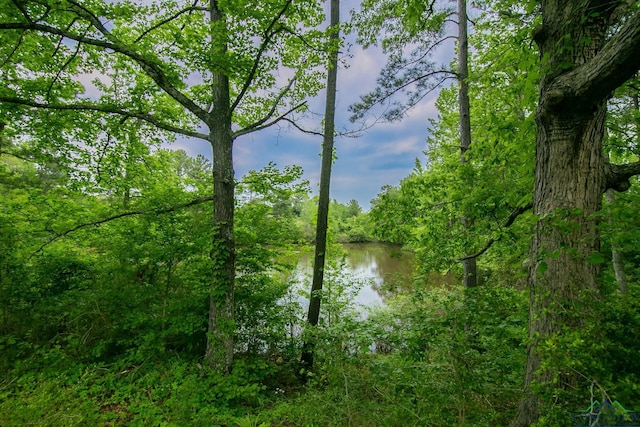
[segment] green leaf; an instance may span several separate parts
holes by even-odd
[[[537,273],[539,274],[543,274],[548,270],[548,266],[546,262],[545,261],[541,261],[538,265]]]
[[[601,264],[605,262],[605,257],[599,252],[594,251],[590,256],[586,258],[586,262],[593,264]]]

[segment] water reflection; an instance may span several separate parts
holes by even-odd
[[[386,284],[397,283],[403,285],[410,285],[414,271],[415,262],[415,258],[412,252],[404,250],[397,246],[388,244],[378,243],[366,243],[364,244],[343,244],[343,247],[347,253],[347,260],[349,264],[354,272],[361,272],[375,278],[377,283],[381,286]]]
[[[349,270],[343,272],[346,277],[351,277],[364,284],[355,297],[356,302],[366,306],[383,305],[384,301],[394,290],[408,287],[411,283],[414,272],[415,260],[413,253],[408,251],[404,251],[398,246],[380,243],[362,243],[360,244],[344,244],[343,247],[346,252],[346,264]],[[300,256],[296,270],[296,282],[305,283],[304,277],[310,277],[312,272],[311,257],[308,253]],[[310,279],[305,280],[308,284]]]

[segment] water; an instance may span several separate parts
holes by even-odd
[[[346,262],[341,273],[346,278],[352,278],[363,285],[355,296],[355,301],[367,307],[371,307],[384,304],[385,299],[396,289],[410,285],[414,271],[415,262],[413,253],[401,250],[398,246],[381,243],[360,243],[356,244],[343,244],[343,248],[346,252]],[[295,274],[295,280],[303,286],[310,286],[312,270],[311,254],[307,253],[300,256]]]

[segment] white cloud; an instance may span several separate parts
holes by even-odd
[[[106,85],[110,85],[112,81],[110,77],[96,71],[92,71],[94,72],[88,73],[80,74],[76,76],[77,80],[83,85],[84,89],[84,96],[91,99],[95,99],[99,98],[102,93],[94,83],[95,80],[99,80],[101,82]]]
[[[198,155],[202,155],[207,158],[211,159],[211,148],[210,144],[206,141],[198,139],[192,138],[177,138],[175,142],[167,145],[167,148],[174,150],[184,150],[189,156],[194,157]]]

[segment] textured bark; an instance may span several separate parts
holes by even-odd
[[[337,84],[338,50],[337,42],[339,38],[338,26],[340,22],[339,13],[339,0],[331,0],[330,17],[330,24],[335,30],[331,35],[331,40],[337,45],[333,46],[334,50],[330,53],[330,61],[328,73],[323,144],[320,184],[316,231],[316,241],[312,285],[309,304],[307,322],[310,327],[314,327],[318,324],[321,304],[321,294],[323,286],[327,237],[328,215],[330,200],[330,183],[333,158],[333,151],[335,127],[335,113]],[[312,369],[314,359],[313,342],[305,341],[303,347],[301,362],[306,369]]]
[[[634,13],[615,36],[606,41],[616,4],[611,2],[585,1],[560,2],[548,0],[541,2],[543,22],[534,34],[543,61],[539,103],[536,116],[538,130],[533,204],[534,212],[539,218],[530,251],[529,281],[530,293],[530,339],[525,376],[525,393],[512,426],[530,426],[554,403],[547,399],[558,388],[569,388],[577,382],[575,374],[542,369],[542,357],[539,344],[562,333],[580,330],[583,325],[597,320],[590,307],[597,303],[598,289],[596,282],[598,267],[588,259],[599,247],[597,225],[592,215],[600,209],[603,194],[615,173],[607,168],[602,148],[607,98],[612,91],[633,75],[640,65],[637,49],[640,38],[640,14]]]
[[[457,77],[459,90],[458,91],[460,143],[460,157],[463,164],[467,162],[465,154],[469,149],[471,145],[471,134],[470,105],[468,80],[468,29],[467,4],[466,0],[458,0],[458,64]],[[475,256],[467,256],[463,258],[463,287],[470,288],[477,286],[477,265]],[[471,223],[472,219],[464,217],[462,221],[466,230]]]
[[[231,130],[231,108],[228,76],[220,72],[215,72],[212,79],[212,109],[208,122],[213,155],[214,206],[213,219],[214,232],[213,236],[212,261],[212,274],[207,344],[205,358],[213,368],[227,372],[231,369],[234,350],[234,292],[235,270],[235,246],[233,230],[234,220],[234,177],[232,153],[233,140]],[[224,15],[219,11],[216,0],[211,1],[211,21],[215,23],[224,21]],[[226,44],[217,49],[226,50]]]
[[[588,261],[589,256],[599,249],[596,223],[589,217],[600,209],[602,194],[604,190],[604,164],[601,147],[604,126],[605,108],[603,104],[597,111],[582,120],[574,119],[547,120],[543,112],[540,116],[535,186],[534,191],[534,213],[540,218],[531,247],[529,279],[530,295],[530,322],[529,333],[531,340],[527,361],[525,380],[527,395],[521,405],[517,426],[529,426],[537,419],[539,411],[539,396],[533,394],[529,388],[534,381],[545,387],[569,387],[574,379],[567,377],[561,378],[557,384],[551,383],[555,372],[547,371],[539,372],[541,360],[537,345],[565,330],[577,330],[590,319],[591,313],[578,307],[589,307],[592,299],[597,293],[596,278],[598,270],[596,265]]]

